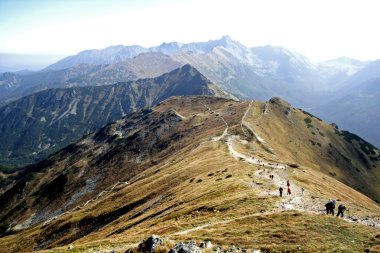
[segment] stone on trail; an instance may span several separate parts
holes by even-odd
[[[201,253],[201,251],[199,247],[198,247],[194,241],[190,241],[188,242],[180,242],[175,244],[173,248],[168,252],[170,253]]]

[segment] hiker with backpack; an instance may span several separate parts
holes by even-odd
[[[279,191],[280,193],[280,197],[282,197],[283,189],[280,185]]]
[[[330,200],[325,204],[326,210],[326,214],[329,214],[334,215],[335,203],[337,202],[334,200]]]
[[[337,216],[338,218],[340,214],[342,218],[344,215],[344,211],[349,211],[345,206],[344,204],[340,204],[338,207],[338,211]]]

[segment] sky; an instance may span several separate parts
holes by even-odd
[[[315,61],[321,61],[346,56],[361,60],[369,60],[380,59],[380,35],[379,31],[380,17],[379,13],[380,1],[374,0],[232,0],[81,0],[0,0],[0,53],[25,54],[73,55],[87,49],[99,49],[114,45],[128,45],[155,46],[165,42],[175,41],[184,43],[213,40],[227,35],[249,47],[267,45],[282,46],[300,53]]]

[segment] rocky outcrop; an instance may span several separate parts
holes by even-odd
[[[201,253],[201,249],[198,247],[194,241],[190,241],[186,242],[180,242],[175,244],[173,248],[168,252],[170,253]]]
[[[249,252],[255,253],[259,253],[262,251],[253,249],[247,250],[246,248],[235,245],[224,246],[213,244],[210,240],[206,240],[202,242],[198,246],[196,242],[192,240],[188,241],[183,241],[175,243],[174,246],[170,247],[174,242],[166,238],[163,238],[156,235],[152,235],[147,239],[139,244],[137,248],[131,248],[124,252],[127,253],[134,253],[138,252],[143,253],[149,252],[150,253],[160,252],[179,253],[200,253],[204,252],[211,253],[227,253],[240,252],[244,253]],[[156,250],[161,246],[160,250]]]
[[[165,239],[160,237],[156,235],[153,235],[138,245],[138,251],[141,252],[148,252],[152,253],[155,252],[156,247],[159,246],[163,246],[165,242]]]

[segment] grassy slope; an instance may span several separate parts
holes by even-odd
[[[208,142],[210,136],[216,136],[223,132],[224,124],[213,115],[207,115],[201,104],[190,109],[189,104],[171,101],[163,104],[154,110],[164,110],[169,107],[174,107],[177,112],[185,117],[184,124],[195,125],[210,124],[211,128],[204,128],[196,135],[184,137],[190,139],[195,138],[199,146],[190,145],[178,151],[172,156],[136,176],[130,180],[130,184],[120,188],[111,195],[107,195],[99,202],[86,208],[60,218],[45,226],[38,226],[16,235],[0,238],[0,252],[14,252],[32,249],[35,241],[43,240],[47,241],[62,232],[60,239],[49,246],[65,245],[81,231],[85,231],[94,219],[98,225],[110,217],[112,212],[123,207],[132,207],[115,219],[98,227],[91,233],[74,242],[78,250],[101,246],[106,248],[117,245],[132,245],[152,234],[156,234],[178,240],[195,239],[199,240],[208,238],[227,247],[231,243],[250,248],[278,251],[295,250],[299,247],[306,252],[327,251],[362,251],[370,248],[375,249],[379,242],[379,230],[319,214],[293,211],[282,211],[277,209],[278,196],[263,194],[264,190],[274,188],[269,180],[256,176],[255,172],[262,167],[233,159],[229,154],[226,145],[222,142]],[[281,142],[290,142],[280,138],[283,127],[279,121],[273,122],[266,127],[263,118],[263,127],[258,130],[275,152],[278,159],[287,162],[294,162],[307,166],[297,169],[288,169],[289,176],[314,196],[324,199],[339,198],[351,207],[351,211],[364,215],[379,216],[379,207],[367,197],[319,171],[325,170],[315,165],[320,158],[317,154],[306,158],[306,154],[313,154],[309,147],[301,141],[298,146],[286,145],[290,150],[282,148]],[[242,135],[240,128],[240,120],[249,103],[228,102],[211,104],[210,108],[219,108],[218,112],[225,118],[230,127],[230,131]],[[276,156],[268,154],[256,144],[249,147],[239,147],[245,152],[257,152],[274,160]],[[209,223],[213,223],[201,229],[182,234],[175,233]],[[255,118],[253,109],[249,121],[253,125]],[[265,129],[272,128],[271,135],[265,135]],[[68,248],[64,247],[46,252],[56,252]],[[252,187],[251,182],[259,183],[260,187]],[[303,152],[294,158],[295,150]],[[300,117],[304,117],[303,112],[295,111]],[[340,170],[331,162],[331,169]],[[131,206],[143,199],[139,205]],[[69,233],[64,231],[71,226]]]
[[[379,200],[380,192],[380,184],[378,184],[380,177],[380,162],[375,160],[369,160],[365,162],[360,158],[360,154],[364,153],[360,146],[354,140],[352,144],[346,140],[330,125],[299,110],[293,109],[283,101],[278,103],[266,103],[267,111],[261,118],[254,115],[251,116],[252,126],[259,135],[264,138],[269,145],[282,160],[306,166],[332,176],[356,189],[365,193],[375,199]],[[370,155],[375,159],[380,159],[378,150],[376,155]],[[263,107],[262,103],[257,102],[257,107]],[[288,110],[288,114],[284,113]]]

